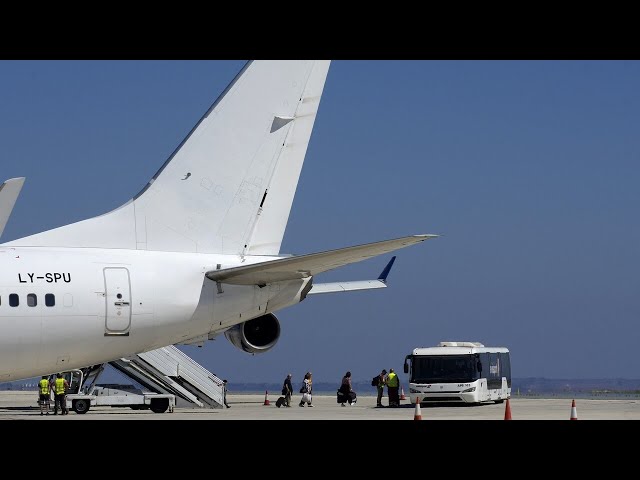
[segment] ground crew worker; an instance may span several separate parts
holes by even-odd
[[[39,395],[40,415],[42,416],[46,410],[46,415],[49,415],[50,395],[51,390],[51,386],[47,377],[48,376],[42,376],[42,377],[38,384],[39,390]]]
[[[397,375],[392,368],[391,368],[387,377],[387,383],[389,402],[389,407],[397,407],[400,405],[399,394],[399,379]]]
[[[57,415],[58,409],[59,405],[61,410],[61,415],[67,415],[68,413],[66,402],[66,393],[69,387],[68,380],[64,379],[61,373],[57,373],[54,385],[55,402],[54,405],[54,415]]]

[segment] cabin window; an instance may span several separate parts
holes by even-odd
[[[55,306],[55,295],[50,293],[45,295],[45,304],[47,307],[51,307]]]
[[[10,294],[9,297],[9,303],[11,307],[15,307],[19,306],[19,298],[18,294]]]
[[[31,293],[27,295],[27,304],[29,307],[33,307],[37,306],[37,298],[36,294],[32,293]]]

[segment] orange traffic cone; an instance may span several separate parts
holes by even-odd
[[[406,400],[405,393],[404,394],[404,390],[405,389],[401,388],[401,393],[400,400]]]
[[[264,405],[266,406],[270,405],[270,402],[268,398],[268,391],[265,391],[265,396]]]
[[[506,399],[506,404],[505,409],[504,420],[512,420],[510,405],[510,403],[509,399]]]
[[[415,410],[414,416],[414,420],[422,420],[421,410],[419,397],[416,397]]]
[[[575,399],[572,400],[571,413],[570,420],[577,420],[577,413]]]

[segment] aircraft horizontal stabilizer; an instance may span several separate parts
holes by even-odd
[[[7,180],[0,186],[0,236],[1,236],[13,209],[18,196],[23,186],[26,177],[19,177]]]
[[[386,279],[395,261],[396,256],[393,256],[376,280],[352,281],[314,284],[307,295],[326,293],[375,289],[382,288],[386,288]]]
[[[364,260],[437,237],[438,235],[423,234],[404,237],[395,239],[312,254],[290,257],[233,268],[208,271],[205,276],[214,281],[229,284],[244,285],[260,285],[305,278],[346,265]],[[379,279],[380,283],[384,283],[384,279]],[[384,268],[387,274],[388,269]]]
[[[365,280],[361,281],[339,282],[314,284],[311,289],[307,294],[308,295],[339,292],[376,289],[381,288],[386,288],[387,284],[379,280]]]

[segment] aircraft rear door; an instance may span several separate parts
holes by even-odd
[[[104,269],[106,310],[105,313],[105,336],[128,336],[130,331],[131,323],[131,299],[130,282],[128,269],[120,267],[109,267]]]

